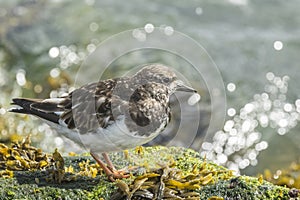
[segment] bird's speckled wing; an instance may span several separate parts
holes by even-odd
[[[126,106],[127,102],[123,101],[113,94],[113,90],[119,80],[117,79],[110,79],[89,84],[75,90],[63,98],[47,99],[43,100],[37,99],[33,99],[19,98],[13,99],[13,104],[20,106],[19,108],[15,108],[10,111],[15,112],[35,115],[49,121],[66,126],[70,129],[77,128],[82,133],[95,129],[99,127],[105,128],[113,122],[114,118],[121,114],[121,107]],[[112,105],[118,105],[118,109],[112,109]]]
[[[109,79],[107,80],[98,82],[86,85],[80,88],[75,90],[66,97],[64,101],[63,101],[58,105],[64,109],[64,112],[60,115],[60,120],[66,124],[71,129],[77,128],[83,133],[89,131],[95,130],[99,127],[104,128],[113,123],[115,119],[121,114],[121,108],[128,106],[128,102],[125,101],[119,98],[117,95],[113,94],[114,89],[119,80],[117,79]],[[118,105],[118,109],[113,109],[116,107],[113,105]]]

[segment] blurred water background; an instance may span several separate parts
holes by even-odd
[[[102,1],[88,0],[82,1],[60,0],[14,0],[8,1],[0,0],[0,120],[1,142],[16,140],[22,135],[33,134],[32,141],[45,150],[51,150],[57,147],[67,152],[71,144],[52,133],[50,128],[35,118],[7,113],[11,97],[21,96],[35,98],[56,97],[72,89],[79,66],[89,53],[93,52],[98,44],[113,35],[129,29],[159,27],[169,30],[175,30],[186,34],[202,45],[220,70],[225,85],[227,98],[226,111],[227,115],[223,130],[218,131],[214,138],[201,144],[203,138],[192,147],[205,153],[207,157],[219,163],[248,174],[256,174],[266,168],[273,169],[288,166],[290,162],[299,159],[300,145],[299,125],[300,101],[299,73],[300,27],[299,1],[259,0],[194,0],[190,1],[170,0],[161,1],[157,0]],[[112,70],[107,72],[107,77],[123,74],[132,63],[128,58],[115,61],[115,66],[124,66],[123,70],[116,72]],[[207,119],[210,114],[202,105],[202,129],[206,128]],[[201,101],[210,102],[204,87]],[[150,61],[159,62],[163,58],[154,54]],[[130,57],[142,60],[145,55],[136,53]],[[179,60],[169,55],[169,63],[178,64]]]

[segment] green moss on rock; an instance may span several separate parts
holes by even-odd
[[[200,186],[196,189],[188,189],[183,191],[188,192],[198,193],[197,199],[221,198],[228,199],[288,199],[292,198],[289,188],[277,186],[257,178],[245,176],[235,177],[230,170],[207,161],[200,157],[198,153],[192,150],[188,149],[173,147],[149,147],[123,152],[112,153],[111,157],[117,168],[122,168],[130,166],[142,166],[134,171],[135,175],[123,182],[130,185],[135,179],[146,173],[153,173],[168,166],[173,169],[176,169],[186,180],[194,176],[201,179],[196,183]],[[104,174],[99,174],[94,178],[82,175],[75,176],[71,173],[65,173],[65,177],[60,184],[47,181],[49,176],[49,172],[45,170],[37,170],[33,171],[14,171],[14,178],[0,178],[0,199],[101,199],[111,199],[113,194],[120,193],[119,198],[126,199],[126,194],[121,191],[116,184],[108,181]],[[79,163],[83,161],[91,160],[91,164],[95,163],[90,156],[73,156],[71,157],[65,157],[65,166],[72,166],[76,172],[79,168]],[[172,183],[176,185],[177,181],[166,181],[166,187]],[[205,182],[205,177],[209,180]],[[200,174],[198,177],[194,174]]]

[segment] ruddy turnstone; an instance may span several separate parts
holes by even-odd
[[[182,91],[195,93],[196,90],[183,84],[177,77],[172,69],[160,64],[151,64],[145,66],[131,77],[125,77],[103,80],[93,83],[85,85],[60,98],[48,99],[39,99],[17,98],[12,99],[12,104],[17,105],[17,107],[10,110],[13,112],[34,115],[43,119],[50,124],[55,126],[58,133],[89,149],[91,155],[103,169],[110,180],[113,181],[118,178],[129,177],[121,171],[116,170],[109,158],[106,152],[122,150],[132,148],[147,143],[163,131],[170,121],[170,113],[169,99],[172,94],[177,91]],[[106,163],[101,160],[98,153],[101,153]]]

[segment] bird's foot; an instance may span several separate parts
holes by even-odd
[[[114,167],[107,154],[105,153],[102,154],[106,162],[106,163],[103,162],[98,155],[99,154],[93,153],[95,152],[90,152],[90,153],[92,156],[100,166],[102,168],[104,172],[107,176],[110,181],[115,182],[116,179],[120,179],[127,178],[131,175],[129,175],[129,170],[126,169],[122,170],[116,170],[116,168]]]
[[[129,178],[131,173],[133,172],[133,173],[137,170],[141,168],[140,166],[132,166],[123,168],[119,170],[114,169],[116,168],[110,168],[112,167],[108,166],[107,165],[108,171],[104,170],[104,171],[108,177],[110,181],[111,180],[113,183],[115,180],[116,179]]]
[[[110,171],[105,171],[104,169],[104,173],[105,172],[107,176],[110,181],[115,182],[116,178],[117,179],[129,178],[130,176],[130,175],[127,171],[119,170],[111,170],[107,169]]]

